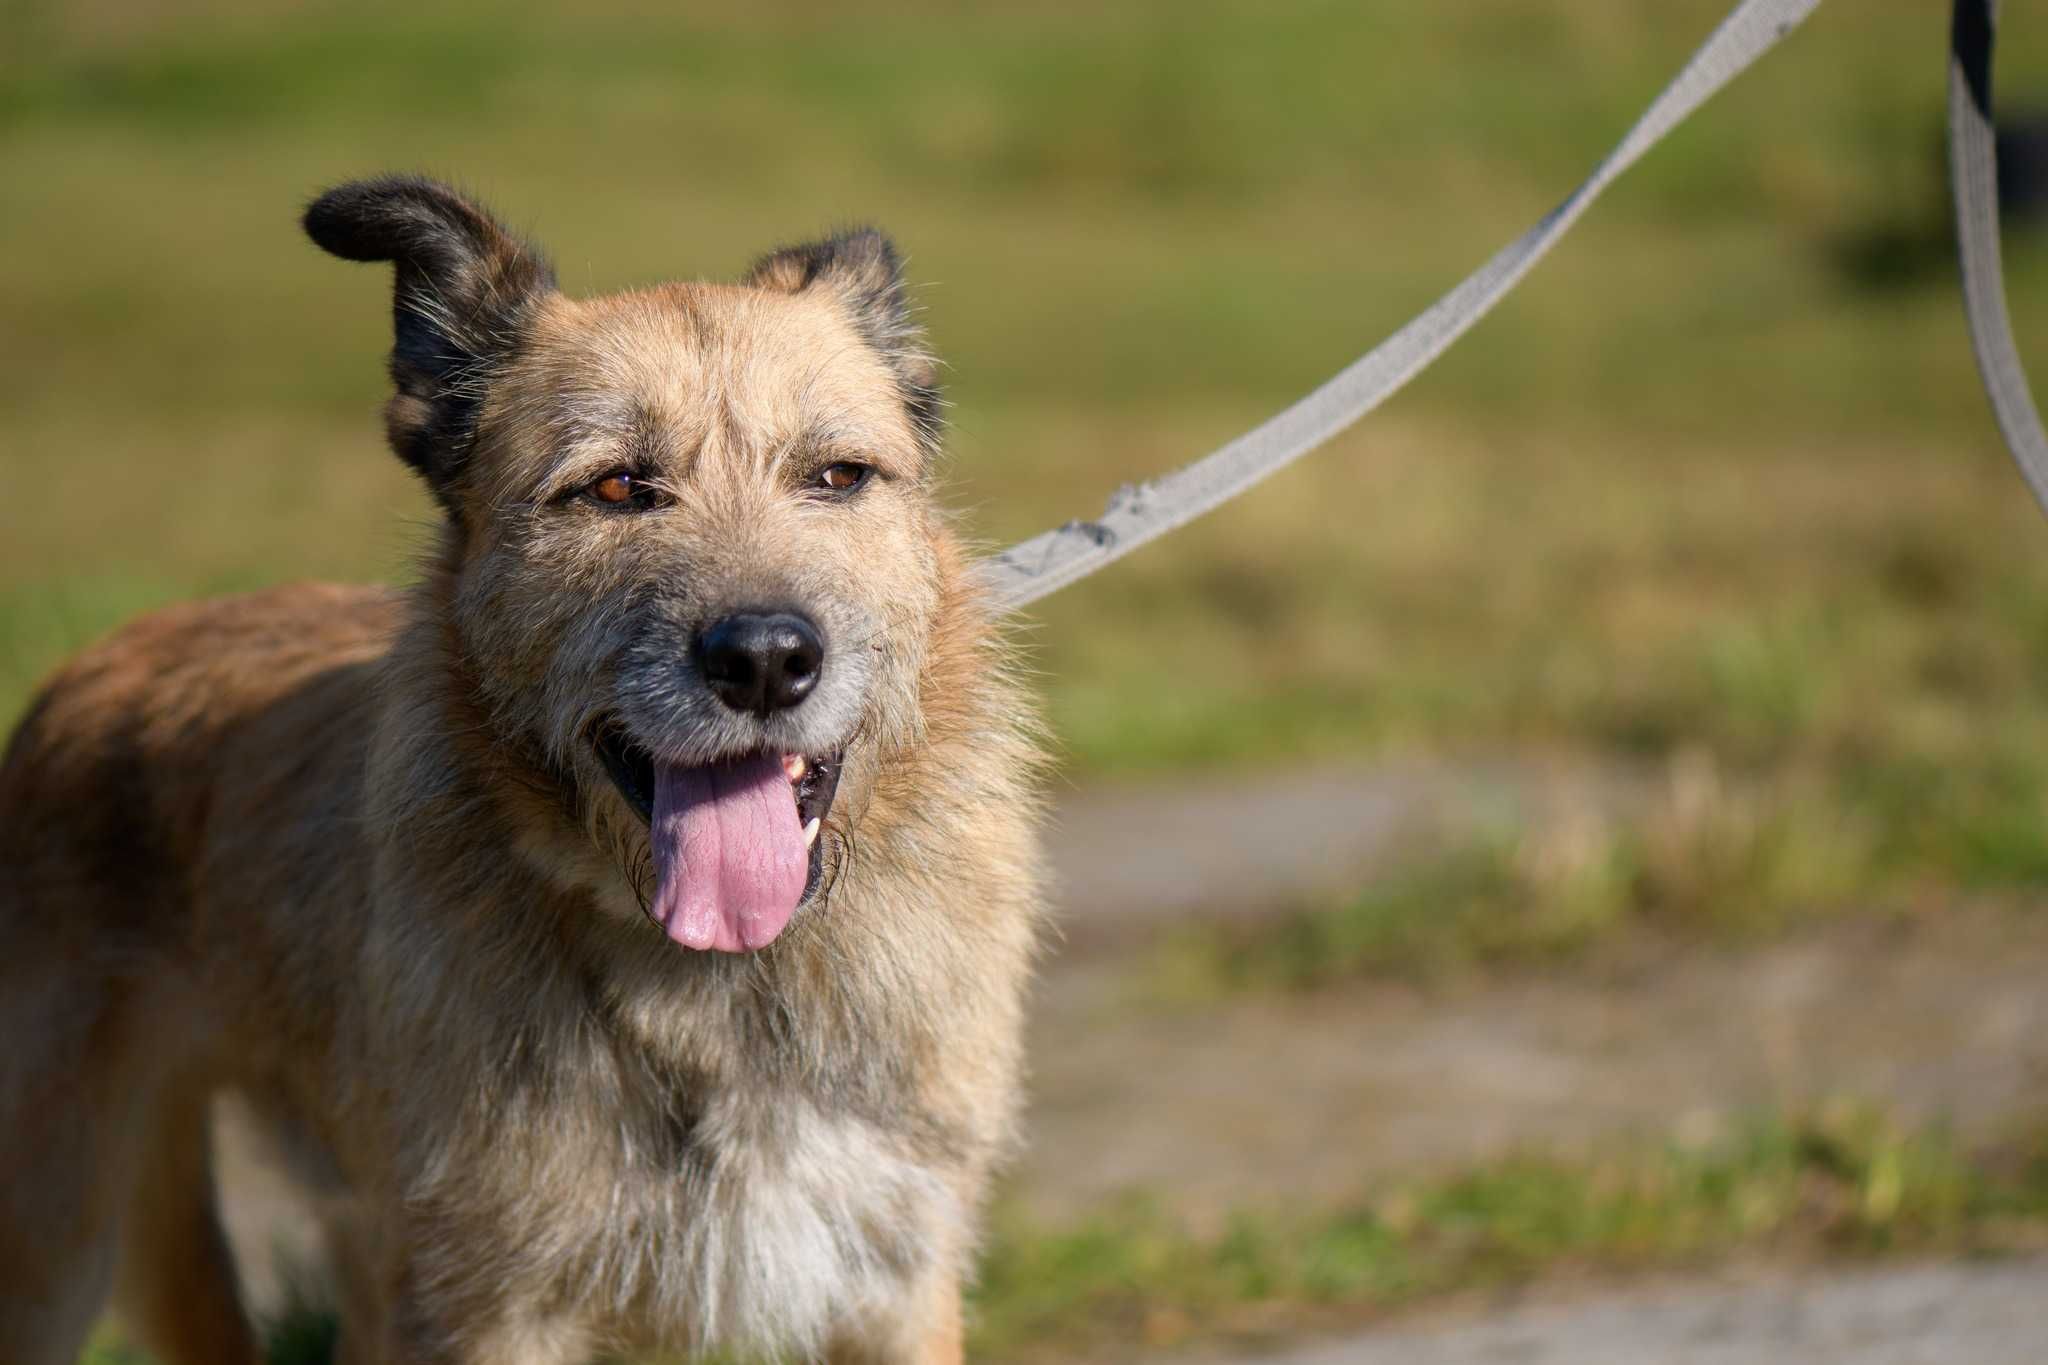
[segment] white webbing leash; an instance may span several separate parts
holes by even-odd
[[[2048,509],[2048,443],[2014,343],[2005,300],[2000,243],[1991,78],[1996,12],[1995,0],[1955,0],[1951,30],[1948,105],[1951,181],[1965,305],[1976,360],[2003,437],[2039,502]]]
[[[1071,522],[1010,547],[981,565],[998,606],[1012,611],[1068,585],[1234,497],[1350,426],[1433,361],[1512,289],[1608,185],[1711,96],[1773,47],[1812,12],[1820,0],[1744,0],[1718,27],[1594,172],[1549,214],[1398,332],[1305,397],[1219,449],[1159,479],[1120,488],[1097,519]],[[1951,137],[1960,247],[1973,341],[2001,428],[2044,506],[2048,506],[2048,446],[2019,365],[2006,316],[2000,266],[1989,83],[1993,0],[1956,0],[1951,43]]]

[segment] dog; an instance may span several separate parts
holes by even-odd
[[[258,1360],[214,1205],[207,1117],[219,1092],[240,1096],[325,1193],[343,1362],[551,1365],[606,1353],[744,1351],[838,1363],[960,1360],[961,1298],[990,1176],[1015,1141],[1024,994],[1042,923],[1036,720],[973,569],[933,498],[941,405],[892,244],[870,229],[771,252],[737,284],[681,283],[586,300],[563,296],[544,257],[463,194],[428,179],[395,175],[331,189],[304,212],[310,238],[337,257],[395,268],[387,439],[440,505],[420,580],[406,590],[303,585],[159,611],[76,657],[31,702],[0,769],[0,1361],[69,1363],[107,1301],[165,1365]]]

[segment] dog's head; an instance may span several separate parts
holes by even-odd
[[[884,236],[862,230],[767,255],[740,284],[677,284],[586,301],[559,294],[547,261],[468,200],[434,181],[403,177],[351,183],[321,196],[304,214],[307,233],[338,257],[395,263],[395,330],[387,427],[392,448],[421,475],[448,516],[453,642],[500,732],[538,747],[637,885],[654,873],[647,910],[679,944],[732,951],[763,947],[817,889],[842,774],[857,787],[864,757],[909,740],[919,724],[918,684],[942,587],[926,481],[939,426],[932,364],[908,318],[896,254]]]

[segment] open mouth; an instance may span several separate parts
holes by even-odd
[[[659,883],[647,911],[674,941],[687,947],[747,952],[767,945],[819,887],[823,865],[823,826],[838,785],[844,756],[815,757],[792,753],[756,753],[702,765],[669,764],[635,743],[614,720],[594,728],[590,740],[620,795],[648,824]]]

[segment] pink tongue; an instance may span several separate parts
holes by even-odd
[[[759,949],[775,939],[787,923],[803,893],[808,873],[808,850],[799,827],[793,789],[777,757],[763,756],[699,767],[680,767],[657,763],[651,832],[658,884],[650,913],[674,941],[689,948],[735,952]]]

